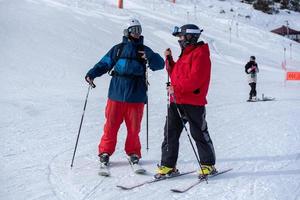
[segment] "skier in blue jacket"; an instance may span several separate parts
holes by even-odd
[[[152,71],[163,69],[164,65],[164,60],[158,53],[154,53],[151,49],[143,44],[142,28],[141,25],[137,19],[131,19],[128,28],[124,30],[124,34],[122,43],[113,46],[105,56],[91,69],[87,72],[85,79],[90,85],[94,86],[93,80],[97,77],[99,77],[108,72],[112,77],[110,83],[106,108],[105,113],[106,121],[104,127],[103,134],[98,147],[98,151],[101,165],[107,165],[109,161],[109,157],[114,153],[117,140],[117,135],[119,128],[123,121],[125,121],[127,129],[127,136],[125,144],[125,151],[128,156],[130,161],[134,164],[138,162],[141,157],[141,146],[139,136],[144,107],[144,104],[147,103],[147,85],[145,75],[146,67],[149,67]]]

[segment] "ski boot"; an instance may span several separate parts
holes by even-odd
[[[101,168],[103,166],[108,166],[109,164],[109,154],[105,153],[101,153],[99,156],[100,160],[100,164]]]
[[[252,101],[254,102],[257,101],[257,97],[255,96],[253,96],[251,100]]]
[[[146,173],[146,171],[139,163],[139,156],[135,154],[130,154],[132,155],[129,155],[128,159],[129,163],[131,166],[134,172],[134,173],[138,174],[142,174]]]
[[[101,153],[99,156],[100,160],[100,168],[98,172],[98,175],[103,176],[110,176],[109,165],[109,154],[105,153]]]
[[[156,179],[160,179],[169,177],[178,175],[179,174],[180,174],[178,170],[179,169],[167,167],[166,166],[162,166],[158,165],[157,174],[154,175],[155,180]]]
[[[128,159],[131,165],[134,165],[139,163],[139,159],[138,155],[134,154],[129,155],[129,158]]]
[[[248,101],[248,102],[252,100],[252,95],[249,95],[249,97],[247,101]]]
[[[201,165],[201,169],[198,171],[199,175],[198,178],[201,179],[205,179],[208,177],[206,176],[212,175],[216,173],[217,173],[217,172],[216,168],[212,165]]]

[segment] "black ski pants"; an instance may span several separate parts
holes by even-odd
[[[209,134],[206,119],[205,121],[206,113],[205,106],[198,106],[182,104],[177,104],[178,107],[183,118],[184,123],[189,122],[190,130],[191,135],[194,140],[196,144],[197,150],[198,156],[199,154],[201,164],[206,165],[215,165],[215,154],[214,147]],[[164,129],[164,140],[161,149],[162,147],[161,165],[169,167],[176,167],[178,157],[179,149],[179,139],[184,127],[180,117],[177,110],[175,103],[171,103],[168,112],[168,117],[167,117]],[[191,146],[190,145],[182,147],[189,150],[185,152],[191,152],[191,154],[194,154]]]
[[[250,83],[249,84],[251,88],[249,95],[251,99],[252,97],[257,95],[256,88],[256,83],[254,82]]]

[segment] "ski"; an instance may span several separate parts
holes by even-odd
[[[178,177],[189,174],[196,172],[194,169],[193,171],[189,171],[178,174],[173,176],[165,177],[158,179],[154,179],[154,178],[150,180],[145,181],[134,185],[129,186],[117,185],[118,188],[125,190],[130,190],[144,185],[153,183],[173,178]]]
[[[262,98],[250,99],[247,100],[247,102],[253,102],[268,101],[273,101],[276,99],[274,97],[270,97],[262,96]]]
[[[274,98],[271,98],[267,99],[261,99],[251,100],[247,100],[247,102],[256,102],[269,101],[273,101],[276,99]]]
[[[104,164],[100,163],[100,168],[98,172],[99,177],[100,176],[104,176],[106,177],[110,176],[110,173],[109,166]]]
[[[207,180],[204,178],[200,179],[198,179],[198,180],[185,187],[180,189],[178,188],[171,189],[172,192],[181,193],[183,193],[189,190],[195,186],[201,183],[201,182],[205,182]],[[221,174],[223,174],[232,170],[232,168],[229,169],[220,171],[214,174],[207,177],[209,179],[217,176]]]

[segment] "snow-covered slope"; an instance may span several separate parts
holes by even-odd
[[[300,91],[300,82],[288,82],[284,85],[284,73],[281,68],[285,46],[288,68],[300,71],[300,44],[291,41],[268,32],[287,21],[296,28],[300,29],[299,14],[281,14],[277,16],[269,16],[253,10],[247,4],[241,4],[237,1],[224,2],[213,0],[186,1],[182,0],[174,4],[164,0],[124,0],[124,10],[115,9],[117,1],[101,0],[0,0],[0,75],[1,81],[0,114],[0,199],[6,200],[61,199],[65,200],[110,199],[231,199],[255,200],[261,199],[296,200],[300,199]],[[176,39],[169,34],[174,26],[189,22],[197,24],[205,29],[202,38],[210,44],[213,67],[211,85],[208,98],[207,115],[208,126],[216,149],[217,159],[217,168],[222,169],[234,167],[233,171],[197,187],[184,194],[175,194],[168,191],[173,187],[187,184],[197,178],[195,174],[146,186],[130,191],[120,191],[115,184],[130,184],[151,178],[160,159],[160,152],[166,108],[165,84],[167,77],[164,71],[150,73],[150,88],[149,95],[150,149],[147,153],[145,149],[146,138],[144,121],[141,136],[143,151],[142,165],[148,170],[148,174],[143,176],[134,175],[127,163],[123,149],[126,132],[124,126],[120,128],[117,149],[112,158],[112,177],[106,178],[97,176],[98,163],[97,147],[101,134],[104,121],[104,110],[110,76],[106,76],[96,79],[97,87],[90,94],[74,166],[71,171],[70,164],[87,88],[84,78],[86,72],[115,44],[121,41],[121,34],[129,17],[138,17],[142,23],[146,44],[162,55],[165,48],[171,47],[176,57],[180,54]],[[255,55],[260,67],[258,93],[276,97],[276,102],[245,103],[249,89],[244,71],[244,66],[250,55]],[[183,131],[178,166],[179,170],[197,169],[197,164],[185,133]],[[219,14],[220,9],[224,9],[226,14]],[[251,15],[251,19],[245,19],[244,15]],[[229,30],[230,24],[232,28],[231,38]]]

